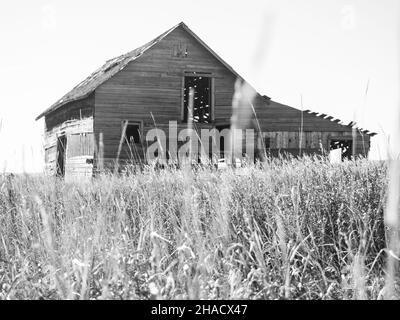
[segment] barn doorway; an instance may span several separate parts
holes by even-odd
[[[65,175],[66,152],[67,143],[67,139],[66,135],[62,135],[57,138],[57,166],[56,170],[57,172],[57,176],[62,177],[66,176]]]
[[[343,159],[351,160],[352,156],[353,143],[352,139],[331,139],[330,142],[330,151],[340,149],[341,151],[341,161],[345,160]]]

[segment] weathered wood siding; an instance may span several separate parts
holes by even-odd
[[[123,120],[136,121],[143,121],[143,135],[146,136],[147,131],[155,127],[155,122],[158,127],[166,124],[170,121],[177,121],[181,123],[182,115],[183,81],[185,71],[207,72],[211,74],[214,82],[215,118],[230,117],[230,113],[235,79],[234,75],[182,28],[178,28],[149,50],[97,89],[95,97],[95,128],[96,140],[102,132],[104,139],[104,159],[109,160],[115,160],[120,142]],[[187,57],[177,57],[173,55],[178,45],[186,46],[188,53]],[[124,143],[124,147],[121,153],[121,158],[125,158],[131,153]],[[198,124],[198,128],[211,126]],[[137,145],[138,150],[143,154],[143,149]],[[154,122],[150,114],[154,115]]]
[[[93,124],[94,94],[85,99],[71,103],[45,117],[45,123],[46,127],[45,134],[45,170],[48,174],[55,175],[57,172],[57,140],[59,136],[64,135],[67,137],[65,173],[66,178],[78,175],[91,175],[93,170],[94,143]]]
[[[137,144],[130,148],[124,142],[119,158],[123,160],[130,159],[143,159],[147,145],[144,138],[149,130],[156,127],[165,128],[169,121],[178,121],[182,128],[187,126],[182,121],[183,82],[185,72],[199,72],[208,73],[213,79],[214,125],[230,123],[232,114],[232,101],[236,76],[181,27],[176,29],[157,44],[96,89],[95,98],[94,129],[97,142],[101,132],[103,137],[105,163],[113,163],[117,157],[124,120],[142,123],[143,144]],[[294,154],[299,153],[299,133],[301,125],[301,111],[273,101],[269,101],[257,93],[254,103],[255,112],[262,131],[274,136],[275,149],[286,150]],[[351,136],[351,128],[307,113],[303,113],[303,153],[311,153],[320,151],[320,144],[329,151],[329,137]],[[358,136],[357,143],[357,153],[364,154],[364,150],[369,150],[369,135]],[[187,48],[187,55],[176,55],[177,48]],[[211,127],[209,125],[195,124],[198,129]]]
[[[299,154],[300,149],[299,144],[300,136],[299,132],[303,131],[302,140],[302,153],[314,153],[322,148],[328,152],[330,148],[330,139],[352,139],[352,127],[339,124],[336,122],[304,112],[298,109],[281,104],[271,100],[269,101],[258,95],[254,103],[255,110],[262,132],[267,132],[266,136],[271,138],[273,149],[284,149],[293,154]],[[357,132],[355,141],[356,145],[355,151],[356,155],[367,155],[370,147],[370,136]]]
[[[301,124],[302,113],[301,110],[281,104],[272,100],[268,101],[259,95],[255,102],[256,113],[263,131],[299,131]],[[332,121],[303,112],[303,131],[326,132],[342,132],[344,131],[351,132],[351,127],[344,126]]]
[[[71,133],[67,135],[66,163],[65,173],[66,181],[71,180],[75,180],[81,178],[90,178],[93,174],[94,152],[94,134],[85,130],[83,132],[75,133]],[[93,128],[93,122],[89,125]],[[89,124],[89,121],[86,123]]]
[[[311,154],[315,153],[317,154],[328,153],[330,149],[330,140],[352,140],[352,133],[344,131],[303,131],[300,136],[300,131],[268,131],[263,134],[264,138],[268,139],[270,143],[270,152],[273,156],[279,153],[286,152],[296,155],[300,155],[300,148],[302,154]],[[370,136],[363,134],[357,134],[355,142],[356,144],[356,154],[366,156],[370,146]]]

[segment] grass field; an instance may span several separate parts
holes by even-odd
[[[193,171],[148,169],[136,174],[98,176],[90,183],[66,183],[59,179],[41,176],[0,176],[0,299],[242,299],[379,299],[384,297],[386,247],[383,214],[386,201],[387,163],[362,160],[334,165],[319,157],[301,159],[276,159],[267,161],[264,165],[218,171],[202,168]]]

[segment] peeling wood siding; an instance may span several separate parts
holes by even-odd
[[[72,134],[85,133],[83,132],[89,133],[93,131],[93,118],[89,118],[82,120],[72,120],[65,122],[59,126],[54,128],[51,132],[47,132],[45,136],[45,143],[46,165],[46,172],[49,174],[54,175],[56,174],[57,144],[57,139],[58,135],[66,134],[67,138],[67,146],[66,169],[71,167],[69,165],[74,158],[68,158],[68,151],[70,142],[69,139]],[[66,170],[66,175],[68,175],[68,170]],[[89,160],[90,156],[86,156]],[[91,158],[93,158],[92,154]]]
[[[57,140],[59,135],[66,135],[67,139],[67,145],[66,150],[67,154],[65,166],[65,171],[66,179],[72,172],[83,169],[87,174],[92,174],[93,164],[87,164],[87,163],[75,158],[68,158],[68,149],[71,148],[70,139],[71,135],[85,133],[93,135],[93,118],[94,96],[91,96],[86,99],[72,103],[68,106],[46,116],[45,119],[46,128],[45,133],[45,173],[55,176],[57,168]],[[93,154],[85,156],[88,159],[93,159]]]

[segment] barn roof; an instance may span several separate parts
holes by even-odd
[[[113,76],[125,67],[129,62],[133,61],[142,55],[146,51],[172,31],[179,25],[177,25],[146,44],[118,57],[109,60],[101,67],[94,72],[65,95],[59,100],[47,109],[36,118],[36,120],[58,109],[64,105],[71,102],[82,99],[90,95],[95,89]]]
[[[71,102],[83,99],[87,97],[97,89],[101,85],[127,66],[131,62],[137,59],[145,52],[158,43],[170,33],[179,27],[182,27],[192,36],[222,64],[238,78],[243,79],[235,70],[220,57],[203,41],[183,22],[181,22],[149,42],[125,54],[109,60],[100,68],[94,72],[65,95],[59,100],[39,115],[36,119],[37,120]],[[351,122],[347,125],[341,121],[325,114],[320,114],[306,110],[306,113],[332,121],[345,126],[356,128],[356,123]],[[376,133],[357,128],[357,130],[365,134],[372,136],[376,135]],[[271,98],[267,96],[263,96],[268,102]]]
[[[85,98],[93,92],[102,84],[127,66],[127,64],[135,60],[145,52],[159,42],[166,36],[178,27],[182,27],[207,49],[210,53],[234,74],[238,77],[241,78],[238,73],[221,58],[210,48],[192,31],[189,28],[185,23],[182,22],[173,27],[151,41],[140,47],[125,54],[109,60],[100,68],[91,74],[90,76],[80,83],[50,107],[40,114],[36,119],[37,120],[50,113],[71,102]]]

